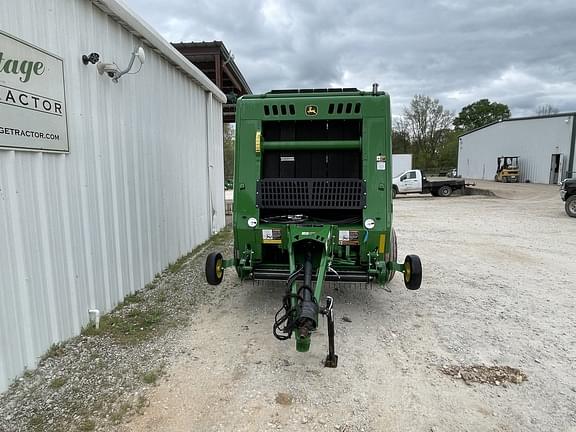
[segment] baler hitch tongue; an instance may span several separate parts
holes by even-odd
[[[331,297],[327,297],[326,307],[320,309],[319,300],[322,295],[324,280],[327,271],[330,271],[330,266],[327,256],[327,249],[325,241],[329,240],[330,227],[323,226],[316,232],[312,232],[310,227],[305,228],[290,226],[289,231],[294,242],[290,241],[289,255],[292,272],[286,280],[286,287],[287,291],[283,299],[283,305],[277,313],[273,329],[274,336],[280,340],[290,339],[292,332],[295,332],[297,352],[309,352],[312,332],[316,330],[318,323],[319,312],[326,316],[328,321],[329,353],[325,363],[326,367],[337,367],[337,357],[334,353],[334,323],[332,309],[334,301]],[[316,280],[313,285],[314,263],[318,263],[316,274]],[[298,257],[294,247],[299,241],[304,248],[298,248]],[[297,287],[299,276],[304,277],[301,286]],[[296,262],[302,263],[300,268],[296,268]],[[321,243],[322,247],[318,248],[316,243]],[[315,256],[312,254],[315,249]]]

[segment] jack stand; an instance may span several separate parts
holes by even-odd
[[[334,301],[332,297],[327,296],[327,301],[326,308],[321,312],[327,317],[328,325],[329,352],[325,360],[324,365],[325,367],[336,368],[338,363],[338,356],[334,352],[334,322],[332,310]]]

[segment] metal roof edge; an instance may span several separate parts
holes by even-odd
[[[220,103],[225,103],[227,99],[223,92],[204,74],[181,54],[166,40],[155,30],[120,0],[90,0],[94,5],[102,10],[106,13],[114,16],[130,31],[134,34],[143,38],[169,61],[189,76],[195,82],[203,88],[213,94]]]
[[[229,59],[223,64],[230,65],[230,68],[247,91],[247,94],[253,94],[253,93],[246,80],[236,64],[232,52],[228,50],[223,41],[215,40],[216,41],[188,42],[173,42],[170,44],[176,48],[184,48],[207,47],[218,47],[220,51],[224,58]]]
[[[225,55],[228,59],[228,61],[226,64],[230,65],[230,69],[232,69],[233,73],[237,76],[241,83],[245,88],[248,92],[249,95],[253,93],[247,82],[244,77],[237,65],[236,66],[235,60],[230,50],[229,51],[222,40],[220,48]]]
[[[271,99],[294,98],[319,98],[342,97],[374,96],[384,96],[389,98],[389,94],[387,92],[379,91],[375,94],[370,91],[364,91],[356,89],[353,91],[342,91],[342,89],[330,89],[330,91],[324,91],[327,89],[321,89],[322,91],[313,92],[314,89],[288,89],[286,90],[275,90],[264,93],[256,94],[244,95],[240,98],[253,100],[258,99]]]
[[[513,121],[528,120],[541,119],[557,117],[562,117],[571,116],[576,117],[576,112],[563,112],[565,113],[560,113],[544,115],[538,116],[539,115],[504,119],[496,121],[482,126],[471,130],[461,134],[462,135],[458,135],[458,139],[459,138],[477,131],[494,125],[500,123]]]
[[[502,122],[506,120],[498,120],[498,121],[487,124],[482,126],[465,132],[460,135],[458,135],[458,138],[460,138],[464,136],[480,130]]]
[[[560,113],[543,115],[537,116],[539,115],[529,116],[524,117],[510,118],[503,121],[506,121],[526,120],[537,119],[549,118],[558,117],[572,116],[576,115],[576,112],[563,112],[565,113]]]

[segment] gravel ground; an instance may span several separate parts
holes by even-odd
[[[128,343],[114,334],[86,335],[73,340],[15,383],[0,399],[0,430],[57,430],[54,425],[70,424],[60,430],[159,431],[420,431],[576,431],[576,354],[575,327],[576,223],[565,214],[555,186],[492,183],[479,184],[494,191],[496,196],[457,196],[443,199],[424,196],[399,197],[395,201],[395,225],[399,240],[399,257],[412,252],[421,256],[424,272],[421,291],[407,292],[399,276],[390,283],[387,290],[346,285],[326,289],[335,299],[337,370],[321,367],[327,348],[327,330],[323,321],[307,354],[295,353],[294,341],[279,342],[270,334],[274,314],[281,304],[282,285],[242,283],[228,270],[222,285],[212,290],[201,279],[206,248],[173,271],[164,273],[143,295],[139,302],[122,307],[117,313],[124,317],[135,307],[150,309],[158,306],[159,292],[167,322],[160,321],[148,337]],[[221,237],[218,247],[229,254],[231,243]],[[96,352],[104,366],[90,368]],[[61,386],[49,385],[61,375],[67,378]],[[72,400],[82,401],[81,409],[68,409]]]
[[[156,276],[153,282],[136,294],[130,296],[111,313],[101,318],[99,331],[90,326],[84,329],[81,336],[52,347],[43,357],[37,369],[27,371],[13,383],[9,390],[0,395],[0,432],[25,431],[72,431],[117,430],[118,425],[144,409],[149,403],[147,393],[161,380],[172,361],[180,355],[178,351],[181,337],[199,307],[210,304],[212,289],[205,282],[203,268],[198,264],[204,260],[207,248],[229,247],[231,232],[225,232]]]

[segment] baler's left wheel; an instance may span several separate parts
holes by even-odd
[[[407,255],[404,262],[404,282],[407,289],[412,290],[417,290],[420,288],[422,277],[422,268],[420,258],[416,255]]]
[[[208,256],[206,260],[205,273],[207,282],[211,285],[219,285],[223,278],[224,269],[223,262],[223,258],[221,254],[216,252],[211,252]]]

